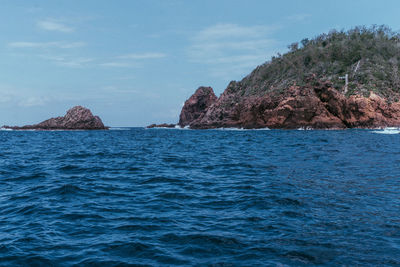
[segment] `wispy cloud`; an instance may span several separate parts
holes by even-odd
[[[121,68],[138,67],[138,65],[136,64],[131,63],[127,62],[109,61],[111,62],[104,62],[99,64],[99,66],[104,67],[109,67],[113,68],[114,67]]]
[[[67,59],[63,61],[59,62],[59,65],[63,66],[72,67],[82,67],[87,66],[87,64],[92,62],[94,60],[90,58],[75,58],[73,59]]]
[[[200,41],[219,40],[223,40],[227,38],[232,39],[237,38],[241,39],[246,38],[250,39],[259,38],[266,34],[271,33],[276,28],[268,26],[243,26],[235,24],[218,24],[204,29],[197,34],[194,39]]]
[[[167,55],[163,53],[141,53],[143,54],[138,53],[134,53],[132,54],[128,54],[119,56],[116,58],[123,59],[152,59],[165,58]]]
[[[23,99],[18,102],[18,105],[24,107],[45,106],[44,105],[50,101],[50,99],[46,97],[30,97]]]
[[[27,107],[42,106],[49,102],[50,98],[46,96],[42,96],[31,94],[34,90],[26,88],[19,88],[11,86],[0,85],[0,103],[10,105],[23,107]]]
[[[94,59],[92,58],[79,57],[75,58],[76,57],[61,56],[57,56],[41,55],[42,58],[52,61],[58,65],[60,66],[73,67],[84,67],[88,65],[90,63],[94,61]]]
[[[167,57],[167,55],[163,53],[155,52],[146,52],[144,53],[134,53],[117,56],[111,59],[110,61],[101,63],[100,62],[99,66],[104,67],[119,68],[138,67],[142,66],[145,62],[147,60],[159,59]]]
[[[243,26],[235,24],[218,24],[213,26],[206,28],[195,34],[191,41],[192,43],[188,50],[189,59],[193,62],[204,64],[208,64],[213,75],[221,76],[226,79],[231,79],[236,75],[242,75],[246,73],[256,66],[264,62],[277,51],[278,42],[269,36],[278,28],[274,26],[265,26],[261,25],[251,26]]]
[[[69,42],[65,41],[43,42],[33,42],[22,41],[18,42],[12,42],[8,43],[8,47],[16,49],[32,49],[41,50],[42,55],[35,53],[35,56],[54,62],[57,66],[74,67],[93,67],[95,66],[111,68],[135,68],[143,66],[148,60],[152,60],[161,59],[167,57],[167,54],[158,52],[133,53],[115,56],[107,58],[93,58],[72,56],[72,53],[68,53],[67,51],[56,50],[58,49],[62,49],[64,50],[78,48],[86,46],[86,43],[82,42]]]
[[[8,46],[14,48],[36,48],[40,49],[47,48],[58,48],[67,49],[83,47],[87,44],[83,42],[66,42],[62,41],[52,42],[27,42],[21,41],[23,42],[14,42],[8,43]]]
[[[69,33],[74,31],[74,28],[73,28],[61,23],[54,20],[46,19],[48,20],[44,20],[37,22],[37,25],[40,29],[48,31],[56,31],[60,32]]]

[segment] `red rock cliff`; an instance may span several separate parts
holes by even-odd
[[[400,102],[390,103],[385,99],[371,92],[369,96],[354,95],[347,97],[333,87],[329,81],[322,81],[313,76],[307,80],[306,85],[302,86],[293,85],[282,91],[272,91],[261,96],[243,95],[243,90],[239,90],[242,85],[233,81],[217,100],[209,93],[199,93],[199,89],[190,99],[186,101],[181,113],[180,126],[190,125],[190,128],[197,129],[228,127],[259,128],[269,128],[292,129],[303,127],[305,128],[324,129],[365,128],[373,128],[391,126],[400,126]],[[208,103],[201,105],[197,103]]]
[[[193,122],[202,118],[209,107],[214,104],[217,98],[213,91],[212,87],[199,87],[196,91],[185,103],[180,114],[179,122],[178,124],[182,127],[189,125]]]

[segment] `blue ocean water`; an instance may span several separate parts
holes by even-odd
[[[297,131],[269,130],[255,131],[151,129],[133,128],[107,131],[58,131],[50,132],[0,131],[0,265],[88,266],[164,266],[183,265],[208,266],[300,266],[304,265],[387,266],[400,266],[400,134],[386,134],[394,131],[347,130],[343,131]]]

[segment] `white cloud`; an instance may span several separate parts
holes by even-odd
[[[119,56],[116,58],[125,59],[152,59],[165,58],[167,55],[163,53],[133,53],[135,54],[130,54]]]
[[[50,100],[46,97],[29,97],[25,99],[23,99],[20,101],[19,101],[18,105],[24,107],[42,106],[44,106]]]
[[[237,38],[241,39],[246,38],[250,39],[259,38],[269,33],[274,30],[274,27],[266,26],[242,26],[235,24],[218,24],[204,29],[197,34],[194,39],[198,41],[220,40]]]
[[[74,67],[96,66],[112,68],[131,68],[140,67],[148,60],[158,59],[167,57],[166,54],[157,52],[135,53],[116,56],[106,59],[98,59],[82,57],[73,57],[66,55],[60,55],[53,49],[71,49],[86,46],[86,43],[82,42],[68,42],[64,41],[46,42],[26,42],[23,41],[19,42],[12,42],[8,43],[9,47],[17,49],[33,49],[44,50],[41,52],[49,54],[46,54],[39,55],[40,57],[54,62],[59,66]]]
[[[128,54],[117,56],[112,59],[108,62],[100,63],[99,65],[103,67],[114,67],[118,68],[125,67],[139,67],[143,65],[143,61],[147,60],[164,58],[168,56],[167,55],[163,53],[153,52],[147,52],[145,53],[136,53]]]
[[[83,57],[74,58],[66,56],[54,56],[42,55],[41,57],[48,60],[55,62],[57,65],[69,67],[83,67],[90,63],[94,61],[94,59],[92,58],[81,58]]]
[[[58,41],[56,42],[14,42],[8,43],[8,46],[14,48],[35,48],[39,49],[50,48],[56,48],[67,49],[83,47],[87,44],[83,42],[70,42]]]
[[[59,62],[59,65],[63,66],[72,67],[83,67],[87,65],[89,63],[93,61],[93,59],[89,58],[75,58],[77,59],[72,59],[66,60]]]
[[[14,106],[15,105],[22,106],[20,107],[25,107],[42,106],[49,102],[50,98],[46,96],[39,96],[31,93],[35,91],[30,88],[20,88],[12,86],[0,85],[0,103]]]
[[[119,68],[123,67],[121,68],[128,67],[137,67],[137,65],[135,64],[124,62],[110,61],[112,62],[108,62],[100,63],[99,66],[104,67],[112,67],[110,68],[115,67]]]
[[[74,30],[73,28],[65,25],[61,23],[57,22],[53,20],[45,20],[37,22],[37,26],[42,29],[44,30],[51,31],[55,31],[67,33],[73,32]]]
[[[278,42],[270,37],[271,33],[277,29],[277,27],[257,25],[258,26],[244,26],[233,24],[218,24],[201,30],[191,38],[192,43],[188,50],[189,59],[193,62],[202,64],[206,64],[210,66],[210,71],[213,75],[221,77],[225,79],[232,79],[237,75],[242,75],[246,74],[258,65],[263,63],[277,52]]]

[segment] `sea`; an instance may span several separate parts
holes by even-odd
[[[212,130],[113,128],[109,131],[0,131],[0,266],[400,266],[400,131],[396,129],[372,130],[267,130],[218,129]]]

